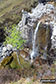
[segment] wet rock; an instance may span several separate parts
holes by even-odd
[[[38,43],[40,52],[42,50],[46,50],[44,49],[48,47],[46,46],[51,46],[50,42],[51,44],[51,38],[49,37],[51,37],[50,33],[51,35],[50,31],[51,33],[51,29],[50,25],[42,24],[40,24],[40,25],[37,36],[36,45],[37,45]]]
[[[51,16],[49,16],[51,14],[51,12],[53,12],[54,11],[54,6],[50,4],[47,4],[44,6],[43,4],[38,4],[38,6],[36,8],[32,9],[32,13],[29,13],[25,11],[23,12],[23,14],[22,14],[22,20],[19,22],[19,24],[18,24],[19,28],[16,28],[19,29],[22,32],[22,37],[27,40],[26,41],[30,44],[32,43],[32,38],[33,38],[34,29],[36,28],[36,25],[35,24],[37,24],[38,23],[38,18],[39,20],[43,20],[41,18],[44,16],[45,16],[45,15],[48,16],[47,18],[45,18],[45,20],[48,19],[48,17],[51,17]],[[42,6],[40,7],[40,6]],[[47,22],[48,22],[48,21]],[[34,25],[35,25],[35,26]]]
[[[50,50],[52,46],[53,44],[53,46],[56,45],[56,43],[54,43],[53,42],[53,37],[52,39],[55,28],[53,28],[53,26],[55,22],[54,16],[55,18],[54,11],[54,5],[46,3],[48,4],[44,5],[41,3],[42,4],[37,4],[39,5],[35,7],[37,8],[33,8],[31,13],[29,13],[25,11],[23,13],[22,19],[19,23],[18,26],[20,27],[16,29],[18,29],[22,32],[22,36],[25,40],[26,38],[26,40],[28,44],[26,45],[34,45],[32,43],[33,41],[34,33],[36,26],[39,20],[40,22],[41,20],[41,23],[38,29],[38,32],[36,36],[36,44],[35,42],[36,46],[36,49],[35,50],[39,53],[39,57],[40,55],[44,57],[41,58],[47,59],[47,56],[50,55]],[[37,48],[38,46],[38,50],[36,50]],[[54,41],[56,42],[56,40]]]

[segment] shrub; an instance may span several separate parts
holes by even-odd
[[[17,48],[18,50],[20,48],[25,41],[21,36],[21,32],[19,30],[18,31],[16,27],[18,27],[16,25],[12,25],[12,28],[8,29],[7,28],[6,26],[5,29],[8,35],[6,35],[6,39],[4,43],[6,45],[7,44],[11,44],[12,46]]]

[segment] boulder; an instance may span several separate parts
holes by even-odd
[[[0,64],[5,57],[6,59],[6,57],[11,55],[12,52],[13,54],[13,49],[12,45],[8,44],[5,46],[1,46],[0,49]]]

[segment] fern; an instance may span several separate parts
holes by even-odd
[[[6,39],[4,43],[6,45],[7,44],[11,44],[12,46],[17,48],[18,50],[20,48],[25,41],[21,36],[21,32],[16,29],[16,25],[12,25],[12,29],[11,27],[9,30],[5,27],[6,32],[7,30],[8,36],[6,36]]]

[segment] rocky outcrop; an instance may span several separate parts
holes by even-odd
[[[46,5],[40,4],[35,9],[32,9],[32,13],[28,13],[29,12],[23,11],[23,16],[22,16],[22,20],[19,22],[18,26],[19,26],[20,31],[22,31],[22,36],[23,38],[28,39],[30,36],[27,35],[31,35],[29,33],[30,30],[33,30],[34,31],[33,29],[34,29],[34,27],[36,27],[36,25],[38,23],[39,20],[42,20],[43,17],[43,20],[45,20],[46,22],[44,23],[44,21],[42,21],[44,25],[45,23],[48,23],[48,22],[52,16],[50,15],[51,14],[51,12],[55,12],[53,11],[54,10],[54,6],[50,4],[46,4]],[[44,18],[46,16],[46,18]],[[32,32],[32,31],[30,33]],[[53,18],[52,19],[53,19]],[[49,19],[49,20],[48,20]],[[47,21],[46,20],[47,20]],[[34,26],[35,25],[35,26]],[[33,29],[32,28],[33,28]]]
[[[50,52],[52,50],[52,46],[55,51],[54,45],[55,47],[56,43],[56,39],[55,41],[56,36],[55,32],[56,28],[55,25],[56,23],[54,17],[55,19],[55,13],[54,15],[55,9],[55,8],[52,2],[51,4],[47,3],[48,4],[44,5],[41,3],[42,4],[37,4],[39,5],[35,8],[31,10],[33,11],[31,13],[24,11],[23,12],[22,16],[22,20],[20,21],[18,25],[20,27],[18,29],[22,32],[22,36],[25,40],[26,38],[27,43],[28,41],[30,45],[30,41],[32,45],[32,41],[33,39],[34,33],[36,26],[36,25],[40,20],[41,22],[41,23],[38,29],[38,32],[36,38],[37,36],[36,41],[36,48],[38,46],[39,49],[38,49],[40,53],[42,53],[45,57],[46,55],[50,57],[49,55],[51,55]],[[52,41],[55,40],[54,42]]]
[[[22,19],[18,24],[17,30],[19,30],[23,33],[21,33],[22,39],[23,37],[26,41],[26,46],[29,47],[29,52],[25,52],[25,50],[21,50],[19,56],[20,60],[21,58],[21,64],[22,62],[23,64],[23,67],[25,63],[23,63],[24,61],[25,57],[28,62],[30,55],[31,55],[31,51],[33,51],[32,47],[33,43],[35,43],[34,46],[35,49],[33,50],[35,50],[32,57],[34,57],[32,58],[37,57],[33,55],[35,55],[39,56],[38,57],[38,60],[42,61],[40,60],[44,59],[44,64],[47,58],[48,61],[50,61],[50,58],[52,62],[53,58],[56,59],[56,31],[55,33],[56,27],[56,25],[55,16],[56,18],[55,13],[55,8],[52,2],[52,4],[46,3],[48,4],[44,5],[41,3],[42,4],[38,4],[36,8],[32,9],[31,13],[30,13],[26,11],[22,10]],[[14,53],[14,51],[12,46],[10,44],[9,49],[7,44],[7,46],[2,48],[2,56],[0,56],[2,61],[2,65],[4,63],[3,60],[4,58],[12,57],[10,56],[13,52]],[[18,67],[19,60],[18,59],[17,61],[18,57],[17,53],[13,55],[13,58],[12,59],[10,58],[12,60],[14,57],[14,62],[13,60],[11,65],[13,68],[16,67]],[[40,23],[38,26],[39,21]],[[35,53],[36,51],[37,53],[37,54]],[[39,59],[40,56],[41,59]],[[32,41],[35,40],[34,42]],[[16,56],[17,54],[17,58]],[[27,59],[28,56],[28,60]],[[15,63],[16,60],[16,64]],[[15,65],[17,64],[17,66]],[[23,58],[23,61],[22,60]]]

